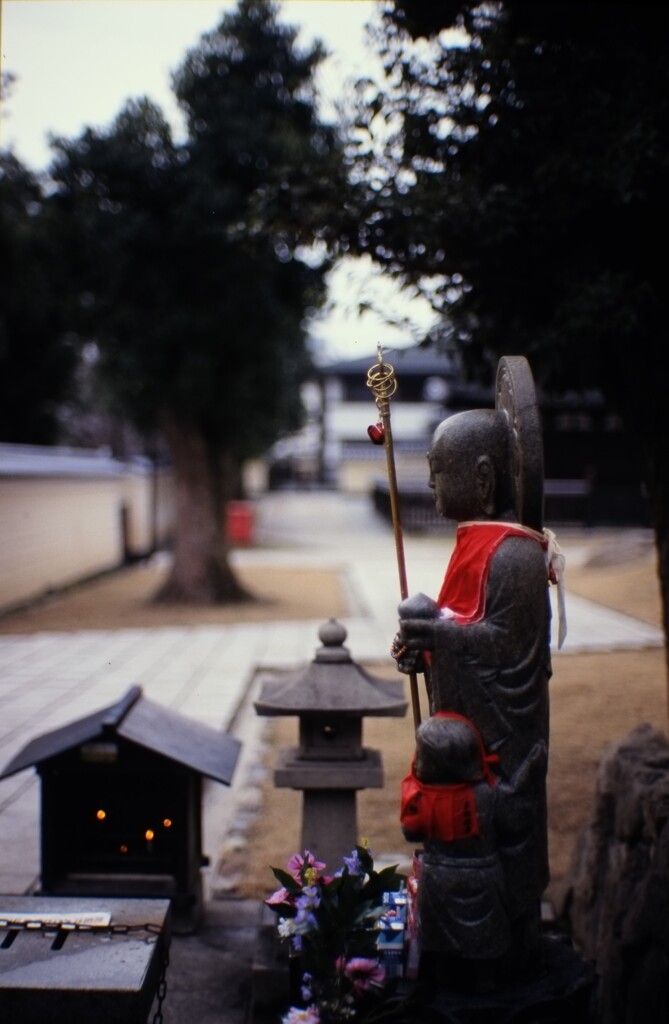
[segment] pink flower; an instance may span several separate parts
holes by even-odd
[[[380,986],[385,978],[385,970],[378,960],[360,957],[354,957],[345,963],[344,974],[352,983],[355,995],[360,995],[368,992],[371,988]]]
[[[320,1024],[320,1017],[318,1009],[313,1006],[303,1009],[291,1007],[286,1015],[282,1019],[282,1024]]]
[[[281,887],[270,896],[263,901],[269,905],[292,904],[294,901],[294,897],[283,887]]]
[[[304,857],[298,854],[293,854],[287,863],[286,868],[298,882],[302,882],[303,878],[302,873],[306,868],[316,873],[321,872],[326,866],[324,862],[317,861],[310,851],[305,851]]]

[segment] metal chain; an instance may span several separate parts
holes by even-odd
[[[46,922],[41,920],[11,921],[5,918],[0,918],[0,929],[6,929],[8,933],[22,931],[53,933],[66,935],[71,932],[92,933],[107,933],[111,935],[126,935],[144,932],[151,936],[157,936],[160,940],[162,935],[162,926],[154,923],[147,923],[136,925],[115,924],[101,925],[94,925],[77,922]],[[169,966],[169,945],[163,941],[159,941],[161,952],[161,972],[156,994],[156,1010],[151,1024],[163,1024],[163,1006],[167,993],[167,970]]]
[[[167,993],[167,970],[169,966],[169,949],[167,944],[162,944],[162,963],[161,974],[156,995],[156,1011],[154,1015],[152,1024],[163,1024],[163,1006]]]
[[[5,918],[0,918],[0,929],[5,929],[11,931],[19,931],[23,930],[53,932],[63,931],[70,932],[105,932],[124,935],[141,931],[160,936],[163,927],[155,923],[147,923],[135,925],[117,924],[89,924],[73,921],[66,921],[52,922],[35,919],[16,921]]]

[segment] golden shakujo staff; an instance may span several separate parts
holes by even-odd
[[[384,362],[381,345],[377,344],[377,361],[367,372],[367,385],[374,396],[381,420],[367,429],[373,444],[384,445],[386,457],[391,513],[399,577],[401,600],[408,598],[408,590],[400,509],[390,414],[390,399],[398,389],[394,366]],[[420,725],[421,716],[416,673],[411,673],[409,677],[412,708],[415,729]]]

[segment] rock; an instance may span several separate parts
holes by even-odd
[[[665,735],[646,723],[606,750],[599,766],[591,819],[579,838],[565,885],[563,911],[575,943],[584,955],[596,961],[599,981],[597,1024],[634,1024],[669,1020],[669,741]]]

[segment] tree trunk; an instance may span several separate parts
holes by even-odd
[[[665,639],[665,657],[667,669],[667,699],[669,708],[669,452],[667,443],[662,426],[655,433],[645,438],[645,475],[648,494],[651,523],[654,531],[657,554],[657,563],[662,612],[662,620]]]
[[[191,424],[168,417],[163,425],[173,464],[176,508],[176,528],[173,564],[168,579],[155,596],[156,601],[194,604],[235,603],[254,599],[237,580],[229,562],[229,548],[225,534],[225,508],[236,484],[237,474],[233,460],[208,441],[201,431]]]

